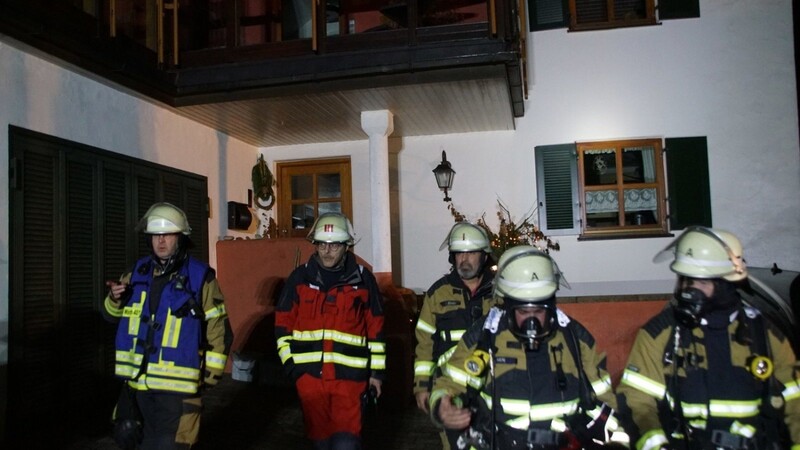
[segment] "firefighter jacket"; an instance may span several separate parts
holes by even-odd
[[[723,313],[713,328],[705,317],[698,326],[692,329],[677,325],[672,306],[668,306],[639,330],[618,390],[626,418],[626,425],[637,450],[687,447],[685,437],[689,433],[688,449],[712,446],[731,448],[789,448],[789,443],[784,447],[765,447],[778,444],[777,430],[781,425],[781,413],[771,406],[783,406],[783,419],[788,426],[793,450],[800,449],[800,382],[796,368],[796,358],[787,340],[770,326],[757,310],[746,306]],[[771,376],[759,380],[749,368],[757,355],[767,356],[775,366]],[[749,343],[738,337],[746,329]],[[710,444],[724,439],[729,445]],[[747,327],[739,327],[743,320]]]
[[[415,332],[417,341],[415,362],[414,393],[429,391],[432,386],[432,378],[437,370],[441,368],[455,349],[459,341],[467,329],[476,321],[484,316],[495,303],[492,293],[492,282],[495,274],[486,268],[482,273],[481,283],[473,295],[455,270],[436,281],[425,294]]]
[[[508,328],[507,314],[498,308],[493,308],[484,323],[479,323],[470,328],[446,364],[443,376],[436,379],[430,401],[433,421],[439,423],[437,404],[445,396],[466,398],[468,403],[474,403],[469,392],[477,392],[490,411],[494,427],[500,433],[515,434],[522,437],[552,433],[561,434],[569,429],[568,422],[580,415],[586,419],[599,416],[602,401],[613,409],[616,405],[609,374],[606,369],[605,355],[597,352],[593,336],[579,323],[557,309],[557,326],[551,336],[542,342],[538,350],[528,351]],[[489,349],[494,353],[494,381],[489,370],[490,359],[481,354]],[[615,418],[610,417],[606,426],[609,434],[621,429]],[[477,372],[475,362],[483,358],[484,369]],[[628,440],[622,431],[615,438],[622,442]],[[581,400],[592,397],[592,404],[588,405]],[[473,414],[472,425],[481,420]]]
[[[188,256],[169,273],[160,275],[157,264],[148,256],[137,261],[132,272],[126,274],[120,279],[130,285],[130,295],[120,303],[107,296],[104,303],[105,316],[110,320],[119,322],[115,343],[116,351],[115,375],[128,380],[128,385],[135,389],[191,394],[197,393],[202,381],[207,385],[214,385],[220,379],[226,365],[226,313],[222,295],[213,270],[202,262]]]
[[[347,251],[339,277],[326,279],[315,253],[305,265],[297,267],[288,278],[276,306],[275,329],[278,351],[286,373],[295,381],[304,373],[327,380],[344,380],[365,381],[371,377],[383,380],[385,367],[385,344],[383,336],[384,321],[382,299],[374,276],[370,271],[356,263],[354,255]],[[325,285],[324,279],[335,280],[329,285]]]

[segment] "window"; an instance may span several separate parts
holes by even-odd
[[[647,25],[652,25],[656,24],[654,0],[569,0],[570,22],[570,30],[575,31]]]
[[[528,10],[530,14],[530,31],[537,31],[558,28],[568,28],[572,31],[592,30],[657,24],[656,9],[658,13],[658,20],[693,18],[700,17],[699,0],[658,0],[656,8],[654,0],[528,0]]]
[[[624,237],[661,234],[690,225],[711,226],[710,201],[706,141],[705,137],[665,139],[666,148],[662,151],[662,139],[637,139],[540,146],[535,149],[540,228],[549,235],[579,234],[584,238]],[[664,151],[666,156],[666,171],[662,162]],[[671,195],[667,203],[667,186]]]
[[[656,139],[643,140],[615,141],[584,143],[577,143],[579,183],[581,188],[583,232],[587,234],[602,232],[632,231],[645,229],[665,231],[665,221],[664,184],[661,160],[661,139]]]
[[[336,158],[338,159],[315,160],[280,163],[277,164],[279,200],[278,223],[281,236],[305,237],[316,219],[321,214],[329,212],[340,212],[352,220],[352,212],[350,162],[349,158]]]

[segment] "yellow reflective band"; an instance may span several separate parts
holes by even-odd
[[[531,409],[531,404],[526,400],[510,399],[504,398],[500,398],[500,404],[504,411],[509,414],[517,416],[525,415],[526,419]]]
[[[453,346],[442,354],[437,360],[437,366],[440,367],[444,366],[456,350],[457,346]]]
[[[286,363],[286,361],[290,358],[292,358],[292,354],[290,349],[289,346],[283,346],[279,348],[279,355],[282,363]]]
[[[167,348],[177,348],[178,344],[180,330],[183,319],[177,318],[172,314],[168,314],[164,328],[164,333],[162,339],[162,347]]]
[[[286,335],[288,336],[283,336],[277,339],[277,347],[279,348],[283,346],[288,346],[292,340],[292,336]]]
[[[480,391],[480,394],[487,406],[490,410],[493,408],[493,401],[491,395],[483,391]]]
[[[756,430],[754,426],[746,424],[742,424],[742,423],[738,421],[734,421],[731,425],[730,429],[731,433],[743,436],[747,438],[754,438]]]
[[[506,421],[506,425],[512,428],[519,430],[527,430],[530,424],[530,421],[527,416],[517,418]]]
[[[426,361],[420,360],[415,362],[414,366],[414,370],[415,376],[430,376],[434,373],[435,365],[430,361]]]
[[[623,373],[621,382],[656,398],[660,399],[664,397],[666,390],[665,385],[657,382],[640,374],[626,369]]]
[[[386,360],[385,355],[377,355],[373,354],[370,359],[370,368],[374,370],[384,370],[386,367]]]
[[[331,352],[323,352],[323,362],[328,363],[332,363],[339,364],[350,367],[359,368],[366,368],[368,365],[368,360],[365,358],[361,358],[353,357],[339,353]]]
[[[117,307],[115,302],[112,301],[110,297],[106,297],[104,302],[104,306],[107,313],[111,316],[117,318],[121,318],[123,314],[123,309]]]
[[[299,341],[321,341],[324,337],[324,330],[308,330],[304,331],[294,330],[292,334],[292,339]]]
[[[658,450],[668,444],[668,440],[663,430],[661,429],[655,429],[647,432],[639,439],[636,445],[636,450]]]
[[[200,375],[199,369],[174,365],[173,363],[150,363],[147,369],[147,373],[152,376],[158,375],[163,376],[168,376],[178,378],[194,380],[198,380]]]
[[[449,341],[456,342],[460,340],[463,334],[467,331],[463,329],[456,329],[454,330],[443,330],[439,332],[440,338],[444,341]]]
[[[362,347],[368,346],[366,336],[361,336],[345,333],[339,331],[333,330],[324,330],[324,338],[337,342],[353,346]]]
[[[430,335],[431,334],[435,333],[436,329],[431,325],[419,318],[416,328],[418,330],[426,333]]]
[[[465,386],[471,386],[477,389],[481,388],[484,382],[479,378],[473,377],[469,375],[465,372],[455,367],[450,364],[446,364],[443,368],[443,372],[459,385]]]
[[[197,392],[198,386],[197,382],[184,381],[178,380],[164,379],[152,375],[148,376],[143,376],[136,382],[129,382],[133,387],[139,390],[159,390],[193,394]]]
[[[225,305],[221,303],[216,305],[210,309],[204,312],[205,319],[206,321],[220,317],[227,316]]]
[[[563,432],[567,431],[567,427],[566,423],[563,419],[559,418],[555,418],[551,421],[550,428],[552,430],[558,432]]]
[[[385,353],[386,351],[385,343],[377,341],[370,341],[368,345],[368,347],[372,353]]]
[[[712,417],[742,418],[752,417],[758,414],[761,401],[761,399],[745,401],[741,400],[737,401],[721,400],[711,400],[709,403],[709,410]]]
[[[611,380],[610,375],[607,375],[592,383],[592,387],[596,394],[597,395],[601,395],[611,390]]]
[[[133,350],[127,351],[123,351],[117,350],[115,353],[117,362],[125,363],[140,364],[143,358],[143,356],[134,352]]]
[[[785,384],[785,388],[782,392],[783,397],[786,402],[800,398],[800,380],[794,380]]]
[[[319,362],[322,358],[322,351],[312,352],[292,355],[293,360],[297,364],[313,362]]]
[[[205,356],[206,366],[209,368],[220,369],[224,369],[226,364],[227,356],[222,353],[207,351]]]
[[[681,408],[683,413],[685,417],[694,418],[700,418],[707,419],[709,414],[706,405],[701,403],[695,403],[681,402]]]
[[[566,415],[574,414],[577,410],[578,406],[578,398],[571,401],[537,405],[532,405],[529,416],[531,421],[538,421],[549,420]]]

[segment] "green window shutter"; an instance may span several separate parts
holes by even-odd
[[[668,184],[668,195],[670,230],[680,230],[692,225],[712,226],[710,192],[707,151],[707,137],[685,137],[683,138],[665,138],[665,147]]]
[[[566,28],[568,25],[568,6],[566,0],[528,0],[529,24],[530,31],[537,31],[560,28]]]
[[[659,0],[658,5],[658,16],[659,20],[677,19],[696,18],[700,18],[699,0]]]
[[[561,144],[559,145],[539,146],[535,147],[535,156],[537,187],[539,223],[540,228],[545,234],[552,235],[580,234],[576,149],[575,144]]]

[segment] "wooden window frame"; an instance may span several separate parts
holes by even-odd
[[[662,234],[667,233],[667,216],[665,186],[665,173],[663,163],[663,147],[661,138],[637,139],[607,141],[577,142],[576,147],[578,163],[578,177],[579,197],[581,204],[581,238],[614,237],[619,236]],[[625,199],[624,190],[637,188],[652,188],[656,190],[656,212],[655,223],[647,224],[634,224],[626,223],[625,206],[625,201],[618,201],[618,225],[590,228],[587,219],[586,196],[587,192],[616,190],[618,199]],[[652,147],[654,151],[655,177],[655,182],[624,183],[623,174],[623,149],[632,147]],[[612,148],[615,152],[616,166],[616,182],[612,185],[588,185],[585,179],[584,156],[587,151]]]
[[[569,31],[583,31],[605,29],[638,26],[656,25],[657,23],[655,12],[655,0],[644,0],[645,4],[645,17],[616,17],[615,4],[616,0],[605,0],[607,21],[578,22],[580,13],[578,0],[568,0],[569,14]]]
[[[277,162],[276,166],[278,195],[278,206],[277,217],[279,236],[284,237],[306,237],[309,231],[308,227],[296,230],[291,226],[292,214],[292,205],[312,202],[314,206],[314,218],[319,217],[319,203],[338,201],[341,202],[342,213],[352,221],[352,196],[351,161],[349,157],[336,158],[314,159],[297,161]],[[341,191],[340,197],[322,199],[318,198],[318,188],[316,180],[316,175],[331,174],[338,173],[340,177]],[[314,179],[311,197],[302,199],[293,199],[291,189],[291,177],[298,175],[313,175]]]

